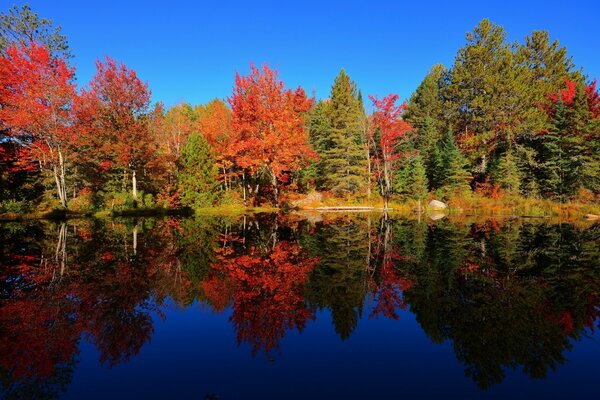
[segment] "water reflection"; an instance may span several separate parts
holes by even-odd
[[[81,338],[91,342],[99,351],[101,363],[112,367],[135,357],[153,336],[153,315],[170,318],[164,311],[168,298],[185,308],[198,303],[214,312],[226,313],[242,350],[274,360],[285,355],[284,337],[292,330],[301,331],[316,320],[318,310],[328,310],[339,339],[349,339],[358,325],[374,319],[400,319],[407,310],[414,314],[421,328],[434,343],[451,342],[457,359],[464,365],[465,374],[483,389],[502,382],[508,369],[518,369],[531,378],[542,378],[565,363],[565,354],[578,339],[597,328],[599,314],[600,272],[599,227],[516,221],[474,223],[439,221],[384,220],[368,214],[330,216],[315,218],[262,214],[236,217],[201,217],[188,219],[78,220],[67,223],[38,222],[1,224],[0,317],[0,389],[5,398],[55,398],[66,389],[77,366]]]

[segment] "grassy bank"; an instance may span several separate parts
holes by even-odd
[[[0,213],[0,220],[61,219],[94,217],[99,218],[122,217],[180,216],[203,215],[236,215],[248,213],[273,212],[285,212],[293,210],[302,210],[314,212],[327,211],[317,209],[331,207],[373,207],[372,212],[379,212],[383,210],[384,204],[381,198],[376,197],[371,201],[356,199],[319,198],[309,195],[301,199],[297,199],[287,202],[280,209],[272,206],[246,207],[239,205],[225,205],[216,207],[172,209],[160,207],[138,208],[115,210],[82,211],[58,209],[48,211],[12,212]],[[462,216],[542,218],[581,219],[600,215],[600,204],[596,203],[576,202],[561,203],[544,199],[528,199],[516,197],[511,198],[493,199],[480,196],[472,195],[467,197],[458,197],[449,199],[446,203],[448,208],[441,213],[452,216]],[[390,213],[398,216],[410,218],[415,217],[418,213],[418,203],[414,201],[391,201],[388,206]],[[426,200],[421,203],[421,214],[428,214],[441,212],[428,209]],[[345,210],[335,210],[339,212]]]
[[[493,199],[473,194],[466,197],[456,197],[448,199],[446,203],[448,207],[443,213],[450,215],[501,216],[508,216],[536,218],[554,217],[571,219],[584,218],[589,215],[600,215],[600,203],[579,202],[575,201],[563,203],[545,199],[530,199],[519,197],[506,197],[499,199]],[[369,206],[374,207],[376,211],[382,210],[384,206],[383,200],[377,197],[371,201],[362,201],[355,199],[342,200],[333,198],[318,198],[308,196],[304,199],[293,201],[295,208],[302,210],[314,210],[324,207],[364,207]],[[418,213],[419,206],[417,201],[402,201],[394,200],[389,202],[390,213],[403,216],[412,216]],[[421,202],[421,212],[430,213],[434,211],[428,209],[427,205],[431,198]]]

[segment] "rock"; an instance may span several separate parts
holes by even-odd
[[[434,212],[436,213],[429,214],[429,218],[433,221],[436,221],[442,219],[446,216],[446,214],[438,212]]]
[[[291,201],[290,202],[292,208],[297,208],[301,209],[306,208],[313,208],[317,207],[323,203],[324,197],[321,192],[311,192],[305,196]]]
[[[436,200],[431,200],[431,201],[428,205],[428,207],[430,210],[437,211],[445,210],[448,206],[444,203],[440,201]]]

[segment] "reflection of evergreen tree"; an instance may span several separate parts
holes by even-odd
[[[565,361],[563,353],[571,348],[571,337],[577,339],[585,325],[592,327],[597,316],[598,271],[589,265],[598,265],[598,249],[591,244],[598,241],[598,234],[592,229],[581,231],[567,225],[526,225],[515,222],[499,225],[493,221],[470,228],[447,223],[435,225],[429,232],[425,254],[420,263],[407,263],[418,283],[404,294],[424,331],[436,342],[451,340],[458,359],[465,364],[466,374],[471,377],[483,388],[502,382],[506,368],[520,368],[532,378],[544,378],[549,369],[555,369]],[[397,236],[405,249],[411,234],[401,234],[407,227],[400,225]]]
[[[215,261],[215,249],[219,235],[225,226],[230,227],[233,221],[211,216],[198,216],[195,218],[186,219],[181,222],[181,228],[179,232],[178,241],[180,248],[182,270],[186,272],[193,283],[201,283],[206,276],[211,266]]]
[[[307,296],[310,302],[321,308],[330,308],[335,329],[342,339],[347,339],[356,327],[364,305],[364,299],[367,289],[366,285],[368,246],[367,220],[363,214],[351,218],[343,217],[331,222],[319,224],[315,233],[316,241],[316,247],[311,248],[312,253],[320,257],[320,262],[313,272],[310,281],[310,287]]]

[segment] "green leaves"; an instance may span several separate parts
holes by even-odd
[[[183,204],[194,208],[207,207],[214,205],[219,196],[218,189],[219,185],[218,178],[218,171],[207,141],[203,137],[196,133],[191,135],[187,143],[182,150],[179,162],[179,172],[178,176],[179,184],[180,197]]]

